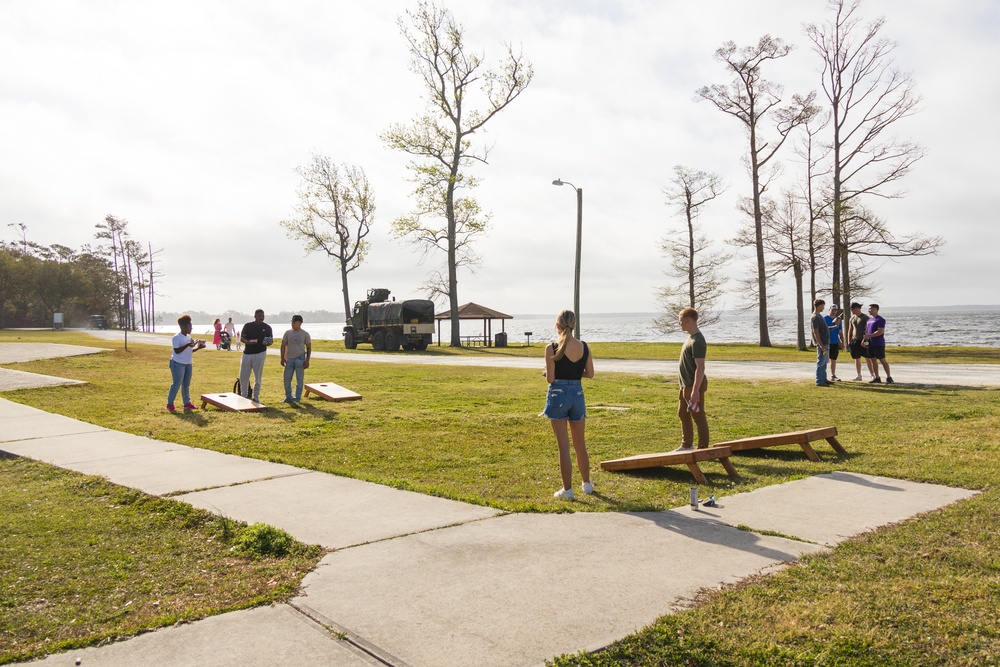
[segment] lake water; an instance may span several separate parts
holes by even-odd
[[[885,307],[881,314],[886,320],[886,340],[888,346],[961,345],[1000,347],[1000,306],[932,310],[902,309],[895,312]],[[656,313],[623,313],[619,314],[584,314],[581,320],[582,339],[591,342],[680,342],[687,336],[680,332],[662,335],[651,325]],[[493,321],[493,334],[506,330],[509,343],[523,343],[526,339],[525,332],[532,332],[531,341],[536,342],[555,339],[554,316],[516,315],[513,320]],[[724,313],[719,322],[702,329],[708,340],[714,342],[758,342],[756,314],[740,313]],[[796,344],[795,312],[778,310],[775,314],[779,321],[770,328],[771,343],[776,344]],[[316,340],[342,340],[343,323],[307,323],[303,326]],[[483,322],[479,321],[462,321],[461,335],[483,335]],[[450,339],[450,323],[441,322],[441,341],[447,344]],[[289,327],[284,323],[270,322],[277,338]],[[199,324],[193,328],[196,333],[212,332],[211,324]],[[808,343],[809,336],[807,320],[806,338]]]

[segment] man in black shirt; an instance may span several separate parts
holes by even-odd
[[[240,387],[244,397],[251,398],[255,402],[259,402],[263,368],[266,359],[267,347],[273,343],[272,327],[264,322],[265,315],[263,309],[256,309],[254,321],[246,323],[242,329],[240,338],[244,346],[240,372]],[[251,392],[249,384],[251,371],[253,371],[255,382]]]

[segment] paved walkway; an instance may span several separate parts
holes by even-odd
[[[904,386],[1000,386],[1000,364],[936,364],[893,363],[890,354],[889,360],[894,380]],[[314,352],[314,358],[379,363],[446,365],[545,369],[540,346],[538,358],[516,357],[500,357],[495,355],[446,357],[431,355],[382,353],[378,354]],[[713,360],[707,360],[708,376],[713,377],[743,379],[815,379],[815,361],[791,362],[738,362]],[[677,361],[626,360],[604,359],[597,358],[594,365],[597,372],[620,372],[644,375],[677,375]],[[148,344],[169,345],[170,338],[166,336],[131,332],[128,340]],[[124,335],[121,331],[106,330],[89,332],[94,336],[112,340],[121,340]],[[839,360],[838,367],[844,369],[843,378],[854,378],[854,365],[849,357]],[[271,348],[269,354],[278,354],[278,350]]]
[[[863,532],[974,496],[967,490],[850,473],[833,473],[723,498],[721,507],[694,512],[687,507],[656,513],[513,514],[288,466],[218,453],[121,433],[0,399],[0,450],[90,474],[154,494],[170,496],[245,521],[262,521],[285,529],[303,541],[335,548],[304,581],[301,595],[289,603],[223,615],[146,634],[125,642],[51,656],[35,664],[66,665],[79,656],[85,665],[119,666],[149,664],[167,667],[192,665],[477,666],[540,665],[555,655],[599,648],[648,624],[661,615],[684,607],[698,591],[776,568],[805,554],[818,552]],[[739,524],[760,532],[736,529]]]

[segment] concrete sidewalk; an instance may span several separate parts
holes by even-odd
[[[71,665],[78,656],[84,665],[181,667],[191,665],[293,665],[450,667],[539,665],[555,655],[599,648],[687,605],[697,592],[777,568],[806,554],[819,552],[861,533],[974,496],[967,490],[849,473],[831,473],[720,499],[720,508],[643,513],[513,514],[254,459],[248,459],[121,433],[0,399],[0,451],[45,461],[159,495],[168,495],[229,517],[278,525],[303,541],[335,548],[304,581],[301,595],[288,604],[230,613],[145,634],[125,642],[55,655],[32,664]]]

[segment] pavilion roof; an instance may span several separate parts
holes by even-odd
[[[492,309],[472,302],[470,302],[458,307],[458,313],[459,319],[513,319],[513,316]],[[449,310],[438,314],[434,317],[439,320],[450,319],[451,315],[451,311]]]

